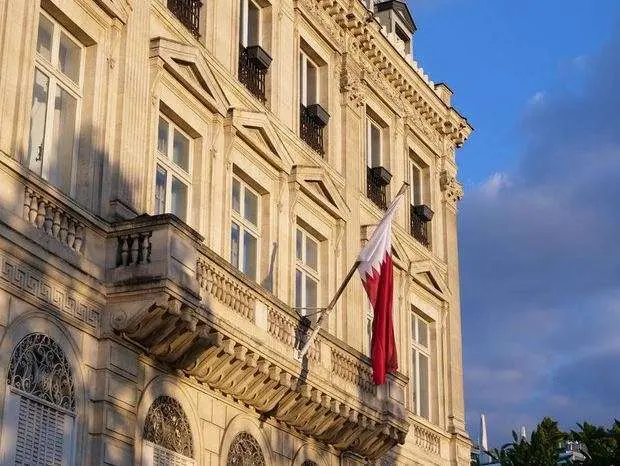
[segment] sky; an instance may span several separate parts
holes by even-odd
[[[511,432],[525,425],[528,434],[545,415],[554,417],[564,429],[576,428],[576,422],[586,421],[609,426],[620,414],[620,249],[617,245],[620,232],[620,1],[608,0],[408,0],[418,29],[414,38],[414,55],[434,82],[445,82],[456,92],[452,102],[476,130],[457,155],[459,177],[466,190],[460,205],[459,230],[464,371],[467,425],[473,441],[479,439],[479,413],[486,413],[490,446],[498,446],[511,439]]]

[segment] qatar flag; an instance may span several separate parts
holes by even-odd
[[[393,267],[391,253],[391,224],[397,208],[404,195],[406,185],[401,189],[388,208],[385,215],[358,257],[359,264],[358,268],[363,284],[373,308],[373,315],[371,347],[371,359],[373,371],[373,382],[378,385],[385,383],[387,372],[394,372],[398,369],[397,356],[394,334],[392,309],[393,297]]]

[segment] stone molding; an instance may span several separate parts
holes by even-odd
[[[101,307],[95,304],[78,292],[54,280],[48,276],[34,269],[23,262],[7,254],[0,252],[0,280],[20,290],[35,299],[44,307],[50,306],[62,313],[77,319],[96,331],[100,328]]]

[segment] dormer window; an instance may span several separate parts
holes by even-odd
[[[386,28],[387,32],[393,34],[398,39],[404,43],[404,52],[407,54],[412,53],[411,47],[413,35],[417,29],[410,11],[404,0],[392,0],[382,1],[374,0],[374,11],[379,22]]]

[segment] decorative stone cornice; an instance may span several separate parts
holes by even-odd
[[[394,102],[401,102],[406,114],[417,114],[428,128],[449,140],[456,148],[461,146],[472,130],[466,120],[451,107],[445,103],[435,85],[411,57],[398,48],[386,32],[370,15],[360,1],[330,0],[297,0],[297,7],[307,15],[312,15],[315,20],[332,31],[331,37],[336,46],[343,45],[354,60],[359,63],[364,71],[364,80],[370,84]]]
[[[442,192],[444,192],[445,199],[449,202],[454,203],[462,199],[464,193],[462,185],[458,182],[455,176],[451,175],[448,171],[445,170],[441,172],[440,179],[440,187]]]

